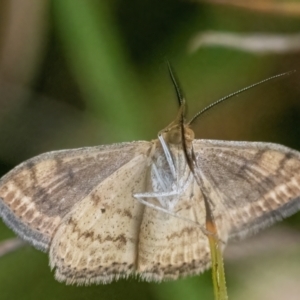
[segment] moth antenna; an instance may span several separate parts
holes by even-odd
[[[184,126],[185,122],[186,106],[186,102],[181,89],[179,85],[177,77],[169,61],[167,59],[167,63],[169,74],[176,92],[178,102],[180,106],[180,114],[179,119],[181,134],[182,139],[181,140],[183,149],[187,163],[189,165],[191,172],[193,167],[192,160],[187,150],[187,147],[185,138],[185,130]]]
[[[168,71],[174,87],[176,92],[177,99],[179,104],[179,106],[186,105],[184,99],[183,93],[181,88],[180,87],[179,82],[173,68],[168,60],[167,61]]]
[[[191,172],[194,173],[194,167],[192,155],[190,153],[189,154],[187,149],[188,149],[185,137],[185,129],[183,116],[180,120],[180,125],[181,135],[182,139],[181,137],[182,146],[186,161],[188,165]]]
[[[251,85],[241,89],[226,96],[214,102],[203,109],[194,116],[188,123],[188,125],[190,125],[201,115],[213,107],[228,99],[240,94],[254,87],[272,80],[283,76],[287,76],[291,74],[296,72],[296,70],[292,70],[287,72],[272,76],[266,79],[260,81]]]

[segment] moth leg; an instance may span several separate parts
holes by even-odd
[[[139,197],[135,197],[135,194],[134,196],[140,203],[146,205],[144,206],[150,207],[158,211],[164,212],[165,213],[169,215],[192,223],[199,227],[200,227],[201,231],[206,235],[212,235],[212,233],[208,231],[205,227],[199,224],[199,223],[188,218],[183,217],[169,210],[157,205],[151,203],[146,201]]]
[[[153,170],[156,182],[159,182],[159,187],[154,188],[154,192],[136,193],[133,196],[136,198],[155,198],[160,202],[161,206],[172,210],[179,200],[181,195],[191,183],[193,179],[192,173],[189,175],[187,179],[181,179],[178,181],[172,183],[170,190],[165,181],[161,178],[161,174],[158,170],[156,165],[153,163]],[[178,196],[174,198],[173,196]],[[172,197],[172,199],[167,198]]]
[[[134,197],[139,198],[156,198],[160,203],[163,207],[166,207],[166,200],[162,198],[164,198],[172,196],[178,196],[181,192],[174,183],[172,183],[171,190],[169,190],[169,188],[166,183],[163,179],[160,172],[159,172],[157,167],[155,163],[153,163],[152,168],[153,174],[154,172],[152,180],[154,180],[159,183],[159,187],[153,189],[155,190],[151,192],[140,193],[134,194]]]
[[[158,137],[159,140],[161,144],[165,155],[169,166],[172,174],[173,178],[176,179],[176,170],[174,162],[171,154],[166,142],[165,141],[162,135],[162,132],[159,132]]]
[[[141,193],[137,193],[133,195],[136,198],[152,198],[165,197],[177,195],[179,194],[179,192],[175,190],[171,190],[173,191],[159,192],[151,192]]]
[[[158,200],[162,207],[168,207],[171,211],[178,202],[180,198],[180,195],[185,191],[187,187],[190,183],[188,179],[184,184],[183,187],[181,183],[177,184],[171,184],[173,185],[172,189],[168,192],[167,188],[162,187],[162,191],[158,191],[141,193],[137,193],[133,195],[134,197],[138,199],[143,198],[155,198]],[[172,197],[172,200],[167,198]],[[178,197],[173,197],[173,196],[177,196]]]
[[[178,202],[176,201],[175,200],[170,206],[171,202],[171,201],[167,199],[168,197],[173,196],[179,196],[180,194],[175,190],[171,190],[173,191],[159,192],[138,193],[133,195],[137,200],[145,198],[155,198],[158,200],[162,207],[167,207],[170,209],[174,208],[172,207]],[[146,200],[142,200],[144,201],[148,203]],[[176,202],[174,205],[173,203],[175,202]]]
[[[138,197],[148,197],[146,198],[153,197],[166,197],[175,195],[179,195],[183,192],[185,191],[185,190],[191,182],[193,178],[193,174],[191,172],[187,179],[180,179],[179,182],[177,178],[176,183],[174,182],[173,181],[171,191],[168,191],[169,187],[167,187],[165,180],[161,177],[161,173],[159,172],[157,167],[155,163],[153,163],[152,167],[154,172],[156,181],[160,184],[162,192],[150,192],[140,193],[134,194]]]

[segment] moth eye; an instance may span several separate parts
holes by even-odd
[[[195,136],[194,131],[191,129],[187,127],[185,127],[185,138],[187,142],[190,142],[194,140]]]
[[[175,128],[177,129],[173,129],[168,132],[167,137],[167,141],[172,144],[177,144],[181,143],[181,133],[179,129],[180,128]]]

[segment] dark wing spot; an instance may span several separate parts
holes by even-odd
[[[10,202],[14,199],[15,195],[16,194],[12,191],[10,191],[5,198],[5,201],[9,203]]]

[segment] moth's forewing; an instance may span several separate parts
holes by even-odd
[[[217,213],[217,217],[223,220],[223,226],[226,226],[230,239],[244,238],[275,222],[296,212],[300,209],[300,153],[296,151],[277,144],[254,142],[242,142],[207,140],[195,140],[193,144],[199,172],[209,183],[213,192],[211,202],[215,205],[223,208],[223,214]],[[213,207],[213,215],[216,215]]]
[[[40,250],[47,251],[54,234],[60,224],[62,219],[68,214],[74,205],[86,197],[96,186],[137,155],[137,153],[146,153],[149,149],[149,142],[134,142],[132,143],[126,143],[69,150],[56,151],[43,154],[28,160],[16,167],[0,180],[0,215],[4,222],[21,237]]]
[[[107,283],[122,277],[127,277],[137,269],[137,263],[140,226],[143,216],[144,206],[132,196],[136,191],[144,190],[146,185],[147,159],[146,153],[138,155],[128,162],[124,164],[108,177],[102,181],[81,201],[76,203],[62,222],[54,236],[50,250],[50,266],[56,269],[55,276],[59,281],[65,281],[69,284]]]

